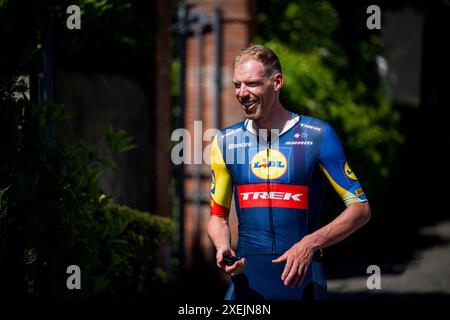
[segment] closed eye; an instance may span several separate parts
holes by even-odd
[[[247,86],[252,87],[256,87],[261,85],[261,82],[249,82],[248,81]]]
[[[260,81],[250,81],[248,82],[244,82],[247,87],[257,87],[262,85],[262,82]],[[241,87],[241,83],[239,82],[233,82],[234,86],[235,89],[239,89]]]

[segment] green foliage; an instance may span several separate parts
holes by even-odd
[[[337,27],[339,20],[337,13],[329,1],[286,1],[282,2],[274,0],[261,2],[261,9],[257,16],[258,26],[260,31],[258,35],[265,39],[278,39],[301,51],[307,51],[319,46],[332,46],[333,42],[331,34]]]
[[[76,4],[71,1],[51,0],[47,7],[42,8],[43,15],[47,15],[53,23],[53,32],[56,40],[54,48],[55,52],[55,63],[65,68],[68,64],[78,68],[109,69],[114,68],[125,73],[134,72],[141,73],[143,66],[147,66],[155,49],[154,45],[160,21],[154,13],[154,5],[152,1],[106,0],[81,0],[76,3],[81,9],[81,29],[76,32],[68,30],[65,26],[67,16],[66,11],[67,5]]]
[[[163,240],[168,239],[173,229],[171,220],[117,205],[98,187],[98,180],[104,167],[118,168],[114,161],[104,157],[105,150],[95,149],[82,139],[66,145],[44,137],[40,132],[47,123],[66,120],[69,116],[61,105],[53,103],[32,104],[16,86],[12,86],[13,93],[2,90],[0,98],[2,105],[0,110],[1,132],[0,142],[5,148],[0,163],[0,268],[17,270],[15,285],[25,288],[22,294],[37,299],[45,297],[58,298],[79,298],[108,297],[132,299],[147,294],[164,279],[156,264],[156,250]],[[131,138],[123,131],[115,131],[110,127],[104,129],[106,141],[113,152],[123,152],[135,148]],[[66,287],[66,268],[73,264],[79,265],[82,273],[82,291],[69,291]],[[10,277],[2,272],[1,277]],[[22,257],[20,261],[11,258]]]
[[[7,187],[0,190],[0,225],[2,225],[4,224],[4,220],[6,217],[8,209],[8,203],[6,193],[10,187],[11,186],[7,186]]]
[[[0,0],[0,9],[6,6],[9,1],[10,0]]]
[[[156,250],[173,230],[173,223],[169,219],[152,215],[112,203],[104,198],[102,199],[108,203],[103,209],[95,213],[88,225],[89,230],[81,229],[83,233],[77,235],[75,243],[76,253],[74,260],[78,260],[84,274],[83,289],[80,293],[65,291],[65,297],[70,298],[79,297],[113,297],[119,299],[132,299],[144,294],[150,295],[152,289],[166,281],[166,275],[156,265]],[[79,257],[84,257],[81,261]]]
[[[164,272],[156,266],[155,253],[159,243],[171,235],[171,221],[116,205],[98,186],[98,180],[105,167],[117,171],[117,164],[104,154],[127,152],[137,147],[125,131],[104,127],[107,150],[94,148],[82,140],[62,145],[42,134],[47,124],[67,120],[70,116],[60,104],[47,102],[37,104],[31,103],[25,93],[27,89],[23,81],[17,81],[17,75],[27,75],[42,59],[43,41],[50,35],[53,68],[103,71],[108,70],[142,76],[142,70],[150,70],[158,20],[154,15],[154,4],[150,1],[105,0],[99,1],[86,0],[75,2],[67,0],[0,0],[1,38],[8,45],[1,51],[0,68],[0,170],[0,291],[32,298],[123,297],[130,299],[147,294],[164,279]],[[66,282],[66,267],[73,264],[79,265],[82,272],[82,291],[67,291]],[[81,30],[68,30],[66,26],[67,6],[77,4],[81,10]]]
[[[279,56],[282,63],[285,82],[281,95],[282,104],[292,111],[320,118],[331,123],[340,136],[351,165],[361,180],[364,189],[374,204],[381,202],[386,188],[387,179],[390,175],[392,165],[396,160],[396,153],[404,138],[397,128],[399,116],[393,109],[387,93],[383,90],[375,61],[380,54],[380,39],[378,33],[368,32],[363,19],[365,11],[360,8],[353,8],[337,1],[316,1],[310,0],[281,2],[274,0],[267,0],[261,7],[257,17],[259,34],[256,41],[263,43],[274,50]]]
[[[305,114],[317,117],[333,123],[339,132],[344,136],[347,149],[359,154],[366,163],[370,163],[377,167],[381,176],[387,177],[389,163],[385,163],[386,147],[390,145],[400,143],[402,138],[400,134],[395,128],[395,116],[387,99],[380,92],[377,103],[373,105],[364,102],[362,97],[369,88],[361,81],[354,87],[344,79],[338,79],[332,69],[326,65],[320,51],[315,51],[304,53],[295,51],[276,41],[270,41],[265,44],[276,51],[283,62],[285,81],[285,87],[280,98],[286,107],[301,114]]]
[[[103,285],[99,288],[95,281],[97,277],[92,277],[90,285],[94,291],[103,290],[109,294],[114,293],[115,297],[131,298],[132,294],[144,289],[149,294],[149,289],[166,280],[166,274],[156,267],[155,253],[159,246],[166,237],[173,232],[173,224],[169,219],[152,215],[115,204],[108,204],[102,212],[96,218],[95,232],[100,246],[96,257],[102,257],[101,261],[97,261],[86,268],[93,270],[100,268],[104,276]],[[149,270],[153,270],[150,274]]]
[[[22,69],[22,75],[30,71],[30,60],[42,50],[45,37],[50,35],[52,54],[52,62],[55,69],[72,70],[78,70],[111,71],[141,77],[146,74],[141,70],[149,70],[152,66],[155,47],[155,42],[161,19],[155,15],[155,6],[153,1],[105,0],[81,0],[77,1],[67,0],[0,0],[0,38],[9,45],[2,47],[0,63],[0,73],[9,73]],[[71,5],[79,6],[81,13],[81,30],[69,30],[66,25],[69,15],[66,9]]]
[[[133,138],[128,135],[125,131],[121,130],[114,132],[111,126],[103,127],[103,132],[106,138],[109,147],[113,152],[120,153],[133,149],[138,145],[132,144]]]

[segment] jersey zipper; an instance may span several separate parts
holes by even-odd
[[[276,241],[274,224],[273,220],[273,216],[272,199],[268,196],[269,202],[269,218],[270,230],[272,241],[272,255],[275,255],[276,251]],[[270,171],[270,164],[271,158],[270,160],[271,140],[271,136],[269,132],[268,139],[267,160],[268,161],[267,182],[267,188],[268,194],[269,196],[270,195],[271,189]]]

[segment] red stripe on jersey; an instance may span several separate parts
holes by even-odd
[[[265,207],[281,207],[285,208],[308,209],[308,192],[309,188],[307,186],[280,184],[260,183],[258,184],[250,184],[237,186],[237,190],[240,208]]]
[[[230,209],[223,206],[222,206],[214,201],[212,197],[211,198],[210,214],[211,216],[213,215],[218,216],[222,218],[224,218],[228,217]]]

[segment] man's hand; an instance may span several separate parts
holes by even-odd
[[[231,276],[235,276],[243,272],[246,263],[245,258],[242,258],[234,263],[234,264],[230,266],[226,265],[225,261],[224,261],[223,257],[233,256],[234,258],[236,255],[235,253],[231,248],[227,247],[223,247],[225,248],[219,248],[216,253],[216,258],[217,266]]]
[[[284,262],[286,263],[284,270],[281,276],[281,280],[283,281],[285,285],[293,287],[301,285],[303,281],[310,263],[316,250],[313,247],[304,237],[303,239],[294,245],[278,258],[271,262],[277,264]]]

